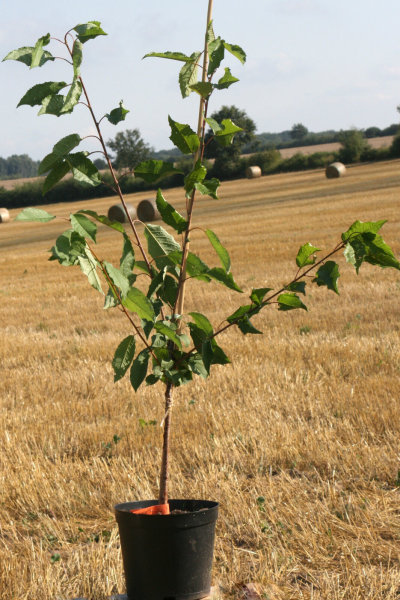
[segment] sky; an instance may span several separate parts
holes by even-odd
[[[213,17],[215,33],[231,44],[239,44],[248,55],[245,66],[231,56],[226,64],[241,81],[213,95],[208,114],[227,104],[243,109],[255,121],[258,133],[283,131],[300,122],[311,131],[334,130],[375,126],[383,128],[400,120],[396,108],[400,103],[400,0],[214,0]],[[181,63],[153,58],[141,59],[148,52],[178,51],[189,54],[203,47],[208,0],[112,0],[71,0],[67,2],[20,0],[1,0],[0,57],[21,46],[33,46],[38,38],[48,33],[57,38],[79,23],[97,19],[108,34],[85,43],[82,75],[97,118],[115,108],[121,100],[130,111],[125,121],[115,126],[103,121],[103,134],[106,140],[112,139],[118,131],[137,128],[146,142],[157,150],[171,148],[168,114],[176,121],[189,124],[196,130],[198,97],[195,93],[185,100],[180,97],[178,74]],[[47,81],[71,81],[69,67],[65,61],[48,62],[41,68],[29,69],[19,61],[0,62],[2,89],[0,96],[0,156],[5,158],[13,154],[27,154],[35,160],[41,160],[59,139],[71,133],[79,133],[81,137],[95,133],[87,109],[81,105],[70,115],[59,117],[48,115],[37,116],[38,107],[16,106],[29,87]],[[54,55],[60,55],[60,44],[47,47]]]

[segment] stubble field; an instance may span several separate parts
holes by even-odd
[[[210,381],[199,380],[177,391],[173,419],[171,496],[214,499],[220,502],[213,581],[225,597],[240,597],[240,584],[258,581],[264,599],[395,600],[400,596],[400,401],[400,273],[363,265],[359,275],[340,257],[340,297],[324,288],[311,288],[305,299],[309,311],[279,312],[271,307],[254,320],[264,336],[244,336],[231,330],[219,341],[233,362],[229,367],[214,367]],[[13,222],[0,226],[0,600],[63,600],[81,597],[100,599],[125,590],[113,507],[117,502],[156,497],[163,410],[162,390],[155,386],[134,393],[127,379],[114,384],[110,362],[118,342],[130,332],[119,312],[104,312],[101,298],[77,269],[62,267],[46,258],[56,235],[68,227],[60,218],[46,225]],[[328,251],[354,220],[389,219],[381,232],[398,257],[400,250],[400,161],[350,168],[343,179],[326,180],[322,171],[265,177],[255,180],[223,183],[219,200],[200,199],[195,215],[199,227],[211,227],[231,253],[234,277],[247,293],[253,287],[279,287],[295,275],[297,249],[306,241]],[[208,313],[216,326],[245,299],[214,284],[198,285],[195,281],[188,286],[186,309]],[[100,256],[116,263],[121,243],[111,230],[100,228]],[[106,213],[112,199],[44,207],[60,217],[84,207]],[[210,266],[218,263],[201,229],[192,234],[192,246]],[[183,211],[182,192],[170,189],[165,198]],[[147,195],[137,194],[127,198],[134,204]]]

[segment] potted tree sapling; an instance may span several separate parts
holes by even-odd
[[[58,60],[68,61],[72,69],[71,83],[52,80],[30,88],[17,105],[40,106],[39,113],[59,116],[73,112],[77,105],[85,105],[96,129],[96,137],[111,174],[113,192],[118,195],[126,213],[127,228],[90,209],[77,211],[69,217],[70,227],[55,240],[50,258],[65,266],[78,266],[95,290],[105,296],[104,309],[119,311],[127,326],[126,337],[119,343],[112,361],[115,382],[128,374],[135,393],[141,385],[158,385],[165,407],[158,498],[121,503],[114,507],[119,528],[128,597],[133,600],[197,600],[210,592],[214,534],[218,505],[215,501],[196,499],[178,500],[169,498],[170,441],[174,390],[198,377],[209,378],[213,365],[224,365],[231,362],[219,344],[224,332],[232,328],[240,335],[260,334],[251,320],[263,309],[274,307],[283,312],[306,308],[302,298],[308,285],[324,286],[338,295],[339,267],[332,257],[343,250],[347,261],[358,271],[363,263],[400,269],[400,263],[378,232],[385,221],[369,222],[355,221],[341,236],[336,246],[319,258],[320,249],[309,243],[302,245],[296,257],[296,271],[292,279],[277,290],[264,287],[243,291],[232,275],[229,254],[214,231],[206,228],[205,233],[222,266],[211,268],[191,249],[190,235],[194,227],[194,210],[199,197],[207,195],[217,200],[219,181],[208,177],[203,161],[206,127],[210,126],[215,142],[227,147],[240,129],[229,118],[219,122],[207,117],[210,100],[215,93],[239,81],[223,63],[226,52],[244,64],[246,56],[242,48],[215,36],[212,21],[212,0],[208,1],[204,49],[188,55],[180,52],[153,52],[146,55],[180,62],[179,81],[182,98],[194,92],[200,97],[197,129],[169,117],[170,139],[182,153],[193,157],[193,167],[184,180],[186,214],[180,214],[157,189],[156,204],[162,219],[173,235],[159,224],[141,223],[133,219],[128,209],[106,147],[101,128],[103,118],[115,125],[124,120],[129,112],[122,103],[100,118],[96,114],[81,73],[84,43],[106,34],[97,20],[77,25],[59,39],[44,35],[31,47],[23,47],[9,53],[4,60],[16,60],[33,69]],[[88,152],[76,149],[85,141],[78,133],[71,133],[56,143],[39,167],[39,174],[45,175],[43,194],[51,189],[69,172],[79,181],[90,186],[99,185],[102,179]],[[198,279],[206,286],[214,282],[247,297],[234,312],[223,317],[221,326],[215,327],[207,316],[186,305],[185,290],[189,279]],[[112,228],[122,244],[122,252],[118,267],[104,259],[96,249],[97,223]],[[150,183],[177,172],[172,164],[159,160],[147,160],[136,166],[135,175]],[[17,220],[46,222],[56,218],[41,208],[26,208],[17,216]],[[65,51],[62,58],[47,49],[50,42]]]

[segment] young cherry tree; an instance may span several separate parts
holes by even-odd
[[[220,262],[221,267],[211,268],[191,249],[190,235],[194,227],[194,210],[198,196],[205,195],[218,199],[219,180],[207,178],[207,170],[203,163],[206,124],[212,129],[214,141],[224,148],[229,146],[239,129],[229,118],[219,122],[207,116],[210,100],[215,93],[239,81],[223,63],[226,52],[245,64],[246,56],[242,48],[215,35],[211,18],[212,0],[209,0],[204,48],[189,55],[179,52],[154,52],[145,55],[180,62],[179,85],[183,99],[193,93],[199,94],[199,109],[196,132],[189,124],[168,118],[171,132],[170,139],[181,152],[193,156],[193,168],[184,180],[185,214],[180,214],[165,198],[161,190],[157,190],[156,203],[163,221],[174,231],[174,236],[160,225],[144,224],[143,230],[130,216],[100,128],[104,119],[115,125],[124,120],[128,112],[122,102],[108,113],[98,118],[82,77],[81,68],[84,44],[105,33],[97,20],[77,25],[68,31],[62,39],[53,38],[48,34],[40,38],[34,46],[20,48],[9,53],[4,60],[16,60],[31,68],[44,66],[49,62],[67,60],[71,67],[71,82],[53,81],[38,84],[27,91],[18,105],[40,106],[39,113],[60,116],[71,113],[78,105],[85,105],[94,124],[99,147],[110,170],[114,190],[125,209],[129,229],[88,208],[69,215],[70,228],[58,237],[51,251],[50,260],[57,260],[61,265],[79,267],[95,290],[105,296],[104,308],[118,310],[126,320],[127,334],[117,347],[112,363],[116,382],[129,372],[130,382],[136,392],[141,385],[158,385],[162,388],[165,405],[163,448],[160,475],[159,505],[168,505],[169,444],[174,390],[197,376],[208,379],[214,364],[224,365],[231,362],[219,343],[223,333],[232,327],[241,335],[262,333],[252,324],[252,318],[267,307],[285,311],[306,308],[302,298],[308,285],[324,286],[338,294],[339,266],[332,258],[341,250],[357,273],[363,263],[400,269],[400,263],[378,232],[386,221],[366,222],[355,221],[342,235],[335,247],[317,259],[320,249],[309,243],[302,245],[296,257],[296,270],[292,279],[277,290],[264,287],[251,289],[233,313],[225,316],[220,327],[215,328],[207,316],[186,308],[185,291],[189,279],[198,279],[206,286],[213,281],[240,294],[244,293],[234,279],[228,252],[214,231],[206,228],[205,233]],[[46,175],[42,193],[47,192],[69,172],[80,182],[93,186],[101,183],[101,177],[88,152],[76,149],[85,141],[78,133],[72,133],[56,143],[39,167],[39,174]],[[119,266],[107,261],[96,250],[97,222],[112,228],[120,239],[122,250]],[[134,175],[152,183],[177,171],[172,164],[158,160],[146,160],[136,167]],[[54,216],[39,208],[27,208],[18,215],[18,221],[51,221]],[[66,56],[58,57],[46,48],[51,44],[61,47]],[[137,285],[139,273],[147,280],[146,291]]]

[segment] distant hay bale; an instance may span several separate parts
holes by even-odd
[[[0,208],[0,223],[5,223],[10,221],[10,216],[9,211],[5,208]]]
[[[249,179],[260,177],[261,177],[262,173],[261,168],[258,166],[251,166],[246,169],[246,177]]]
[[[145,222],[153,221],[161,218],[160,214],[157,208],[156,201],[153,199],[143,199],[137,206],[137,216],[140,221]]]
[[[128,219],[122,203],[111,206],[108,211],[108,218],[113,221],[118,221],[116,222],[124,223],[128,222]],[[130,216],[133,221],[136,217],[136,211],[134,207],[130,203],[126,203],[127,208]]]
[[[325,173],[327,178],[338,178],[344,175],[346,171],[346,168],[344,164],[340,162],[334,162],[327,166],[326,169]]]

